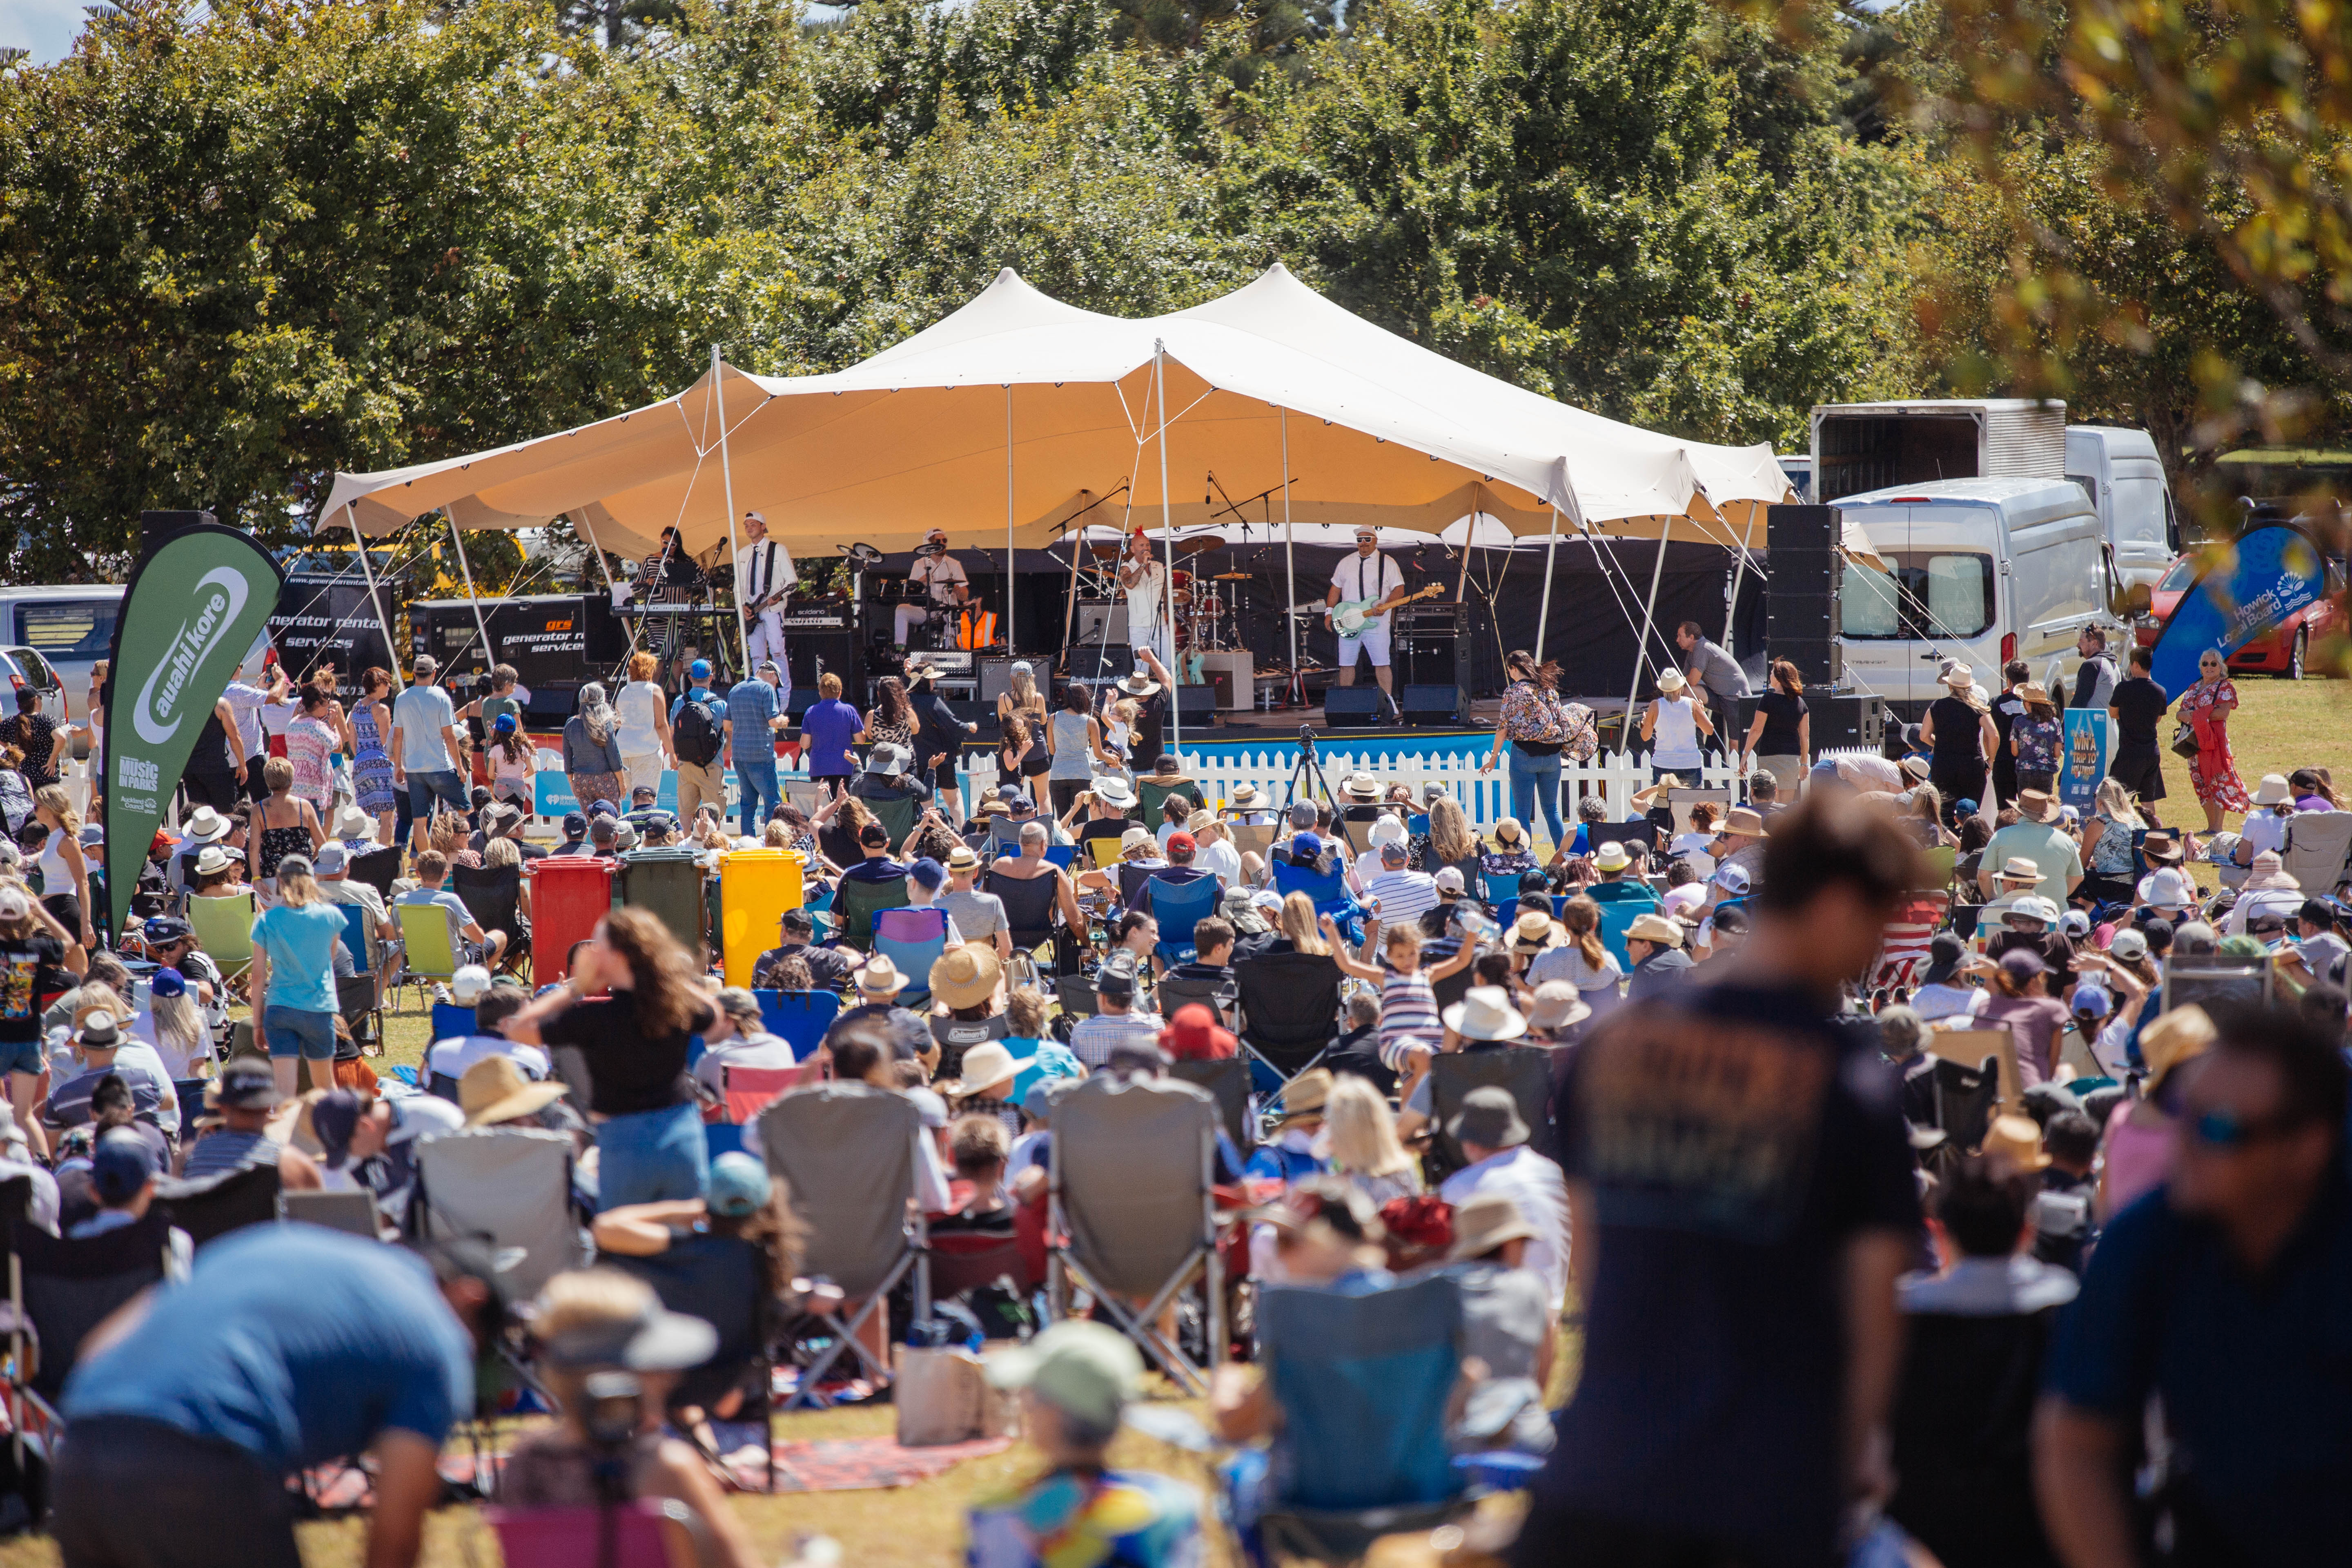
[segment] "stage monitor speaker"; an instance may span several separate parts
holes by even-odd
[[[1805,695],[1809,711],[1809,738],[1816,751],[1838,748],[1865,748],[1875,752],[1883,748],[1889,714],[1884,699],[1874,693],[1808,690]]]
[[[1076,607],[1073,648],[1104,640],[1120,646],[1129,642],[1128,606],[1122,601],[1108,603],[1080,603]]]
[[[1466,691],[1457,683],[1422,683],[1402,685],[1397,696],[1404,724],[1463,724],[1468,721],[1470,707]]]
[[[1207,724],[1214,721],[1218,710],[1215,685],[1207,683],[1194,685],[1183,685],[1176,688],[1176,716],[1186,726]]]
[[[141,512],[141,552],[142,556],[151,553],[173,534],[194,526],[215,524],[216,521],[215,514],[205,510],[149,510]]]
[[[1324,692],[1325,728],[1333,730],[1385,727],[1390,721],[1387,695],[1374,683],[1344,687],[1334,685]]]
[[[1009,693],[1013,658],[1008,656],[984,656],[978,659],[978,698],[992,705],[997,699]]]
[[[1091,642],[1075,644],[1065,651],[1064,673],[1070,677],[1086,679],[1091,683],[1096,678],[1122,679],[1133,671],[1136,663],[1131,647],[1122,639],[1098,646]]]

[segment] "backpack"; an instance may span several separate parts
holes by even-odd
[[[1591,762],[1598,753],[1600,742],[1591,710],[1580,702],[1565,704],[1565,714],[1569,733],[1564,744],[1565,753],[1579,763]]]
[[[674,750],[679,760],[696,766],[709,766],[719,754],[721,737],[718,723],[706,703],[688,700],[680,709],[673,729]]]

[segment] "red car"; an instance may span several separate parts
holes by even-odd
[[[2342,630],[2347,579],[2343,562],[2331,559],[2326,563],[2326,593],[2265,635],[2252,641],[2230,658],[2228,668],[2231,673],[2275,673],[2294,680],[2305,678],[2311,646]],[[2199,563],[2192,553],[2177,557],[2152,591],[2150,611],[2137,620],[2136,639],[2140,646],[2153,646],[2195,578]]]

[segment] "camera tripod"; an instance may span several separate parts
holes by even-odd
[[[1299,756],[1294,766],[1283,805],[1285,813],[1299,795],[1302,782],[1310,783],[1312,787],[1308,792],[1310,801],[1318,798],[1337,816],[1338,807],[1319,763],[1317,750],[1317,736],[1312,725],[1302,725],[1299,732],[1300,743]]]

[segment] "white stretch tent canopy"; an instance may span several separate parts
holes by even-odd
[[[720,363],[679,395],[614,417],[499,449],[373,474],[338,474],[319,525],[381,535],[436,510],[460,528],[520,528],[569,514],[605,550],[642,556],[672,523],[697,554],[730,538],[729,507],[763,511],[774,537],[809,555],[855,538],[887,550],[911,547],[933,526],[1037,548],[1055,542],[1072,523],[1162,522],[1211,523],[1206,474],[1234,498],[1277,491],[1273,518],[1346,526],[1368,523],[1429,535],[1475,511],[1522,535],[1581,525],[1612,535],[1757,544],[1755,505],[1784,500],[1788,487],[1769,447],[1733,447],[1690,442],[1605,419],[1496,380],[1349,314],[1277,266],[1230,295],[1185,311],[1139,321],[1098,315],[1047,299],[1007,270],[964,308],[887,351],[831,375],[757,377]],[[1166,420],[1154,399],[1155,370],[1165,369]]]

